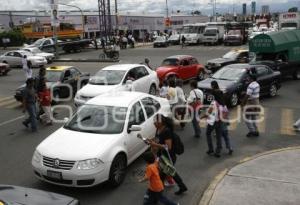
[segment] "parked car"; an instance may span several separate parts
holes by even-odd
[[[9,185],[0,185],[0,205],[78,205],[80,204],[78,200],[74,198],[67,196],[50,192],[34,189],[17,186]]]
[[[10,68],[8,64],[4,63],[0,63],[0,75],[7,75],[7,74],[10,70]]]
[[[137,135],[138,134],[145,138],[152,139],[155,134],[156,129],[153,123],[153,119],[157,113],[163,113],[170,116],[170,106],[167,99],[156,97],[145,93],[124,91],[116,93],[108,93],[95,97],[80,107],[77,113],[61,128],[52,134],[37,146],[32,159],[32,164],[35,174],[39,179],[53,184],[76,187],[89,187],[107,181],[114,186],[120,185],[124,181],[126,168],[130,164],[149,148]]]
[[[154,48],[159,47],[166,47],[168,46],[168,42],[166,37],[164,36],[158,36],[155,40],[153,44],[153,46]]]
[[[249,52],[247,49],[234,49],[236,50],[232,50],[225,54],[223,57],[214,59],[208,60],[206,65],[205,67],[213,73],[215,72],[224,66],[231,64],[238,63],[248,63],[250,59]]]
[[[174,34],[170,36],[168,40],[167,40],[169,45],[179,45],[180,43],[180,35],[178,34]]]
[[[30,47],[26,48],[21,49],[28,52],[29,52],[36,56],[38,56],[45,57],[48,63],[52,63],[55,57],[56,56],[52,53],[49,53],[41,51],[39,48],[35,47]]]
[[[14,50],[16,51],[11,51],[7,52],[0,56],[0,62],[4,63],[9,64],[10,67],[17,66],[22,66],[22,58],[26,55],[28,60],[31,62],[33,68],[34,67],[39,67],[43,66],[47,64],[47,59],[46,61],[45,57],[40,56],[36,56],[29,52],[21,50]]]
[[[229,30],[228,33],[225,34],[224,41],[224,45],[231,45],[233,44],[242,45],[244,41],[244,37],[242,33],[242,30]]]
[[[66,99],[73,96],[77,91],[79,89],[85,85],[86,85],[89,79],[89,73],[83,73],[77,68],[73,66],[54,66],[46,68],[46,76],[45,76],[47,83],[47,87],[53,89],[53,96],[56,98],[52,100],[55,102],[61,101],[57,98]],[[24,89],[26,85],[25,84],[21,86],[16,90],[15,99],[18,101],[22,102],[23,98],[22,94]]]
[[[171,56],[163,60],[161,66],[156,69],[157,75],[161,83],[169,78],[172,77],[178,78],[184,80],[188,80],[194,78],[196,78],[200,80],[204,79],[205,75],[205,73],[204,66],[198,63],[197,59],[195,57],[187,55],[178,55],[174,56]]]
[[[147,93],[155,95],[158,88],[159,84],[158,78],[156,72],[144,65],[138,64],[123,64],[121,65],[114,65],[106,67],[97,72],[95,76],[91,77],[87,85],[78,91],[75,97],[74,101],[76,106],[80,106],[90,99],[99,95],[107,92],[126,91],[135,91]]]
[[[206,103],[210,103],[214,98],[212,94],[211,83],[213,80],[217,81],[221,89],[225,95],[225,98],[227,105],[232,107],[237,106],[246,93],[247,86],[249,85],[250,81],[249,82],[250,77],[248,73],[249,69],[255,69],[257,74],[257,81],[260,85],[261,88],[260,93],[261,96],[268,95],[272,97],[276,96],[278,90],[281,86],[281,75],[279,71],[274,71],[268,66],[259,64],[255,65],[243,64],[232,64],[224,67],[218,71],[211,77],[199,82],[197,87],[202,90],[205,96],[204,98]]]

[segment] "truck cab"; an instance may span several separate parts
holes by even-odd
[[[220,43],[220,42],[223,37],[224,36],[220,36],[220,33],[218,28],[216,27],[206,27],[203,35],[203,40],[201,41],[205,44],[216,44]]]

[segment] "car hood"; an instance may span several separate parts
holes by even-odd
[[[216,79],[210,78],[208,78],[202,81],[198,82],[198,88],[203,89],[211,89],[211,82],[213,81],[217,81],[221,90],[230,88],[231,87],[236,83],[235,81],[223,80]]]
[[[38,53],[34,55],[37,55],[35,56],[48,57],[54,57],[54,54],[48,53]]]
[[[212,59],[208,61],[208,63],[221,64],[235,61],[233,59],[225,58],[215,58],[217,59]]]
[[[37,150],[41,155],[52,158],[56,158],[66,160],[77,161],[95,158],[101,154],[112,148],[113,143],[118,140],[120,135],[116,134],[98,134],[83,132],[68,130],[64,128],[60,128],[60,129],[53,133],[40,144],[38,145]],[[106,160],[105,158],[101,160]]]
[[[35,189],[26,188],[22,187],[6,185],[0,185],[0,198],[6,202],[10,204],[23,205],[54,205],[52,204],[59,205],[64,205],[69,204],[75,200],[73,198],[66,196],[50,192],[43,191]]]
[[[112,91],[122,86],[118,85],[99,85],[87,84],[87,85],[80,89],[77,93],[78,95],[82,95],[88,97],[95,97],[101,94]]]

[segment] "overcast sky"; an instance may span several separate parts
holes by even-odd
[[[121,13],[131,12],[160,13],[164,13],[166,6],[166,0],[118,0],[118,6]],[[170,13],[179,10],[184,13],[189,13],[194,10],[199,10],[207,14],[211,13],[212,8],[209,4],[210,0],[168,0],[169,9]],[[1,4],[0,10],[32,10],[41,9],[39,10],[49,9],[49,0],[0,0]],[[256,0],[257,4],[257,10],[260,11],[261,5],[265,4],[270,6],[271,11],[284,11],[293,6],[300,7],[300,0]],[[217,8],[219,12],[229,12],[236,11],[240,12],[242,8],[242,3],[246,3],[249,5],[247,9],[250,11],[250,4],[252,0],[217,0]],[[57,0],[62,3],[72,4],[78,6],[83,9],[97,10],[97,0]],[[112,6],[114,6],[114,1],[116,0],[111,0]],[[62,7],[61,5],[60,9],[69,9],[66,7]]]

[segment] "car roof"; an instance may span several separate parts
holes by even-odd
[[[95,105],[112,106],[119,107],[128,107],[134,102],[143,97],[145,97],[149,96],[148,94],[139,92],[121,91],[116,92],[103,94],[93,98],[86,103],[86,104]]]
[[[195,58],[193,56],[187,55],[173,55],[175,56],[170,56],[165,59],[169,59],[174,58],[180,60],[187,58]]]
[[[145,65],[139,64],[116,64],[118,65],[114,65],[108,66],[102,69],[103,70],[122,70],[126,71],[136,67],[140,67]]]
[[[63,71],[72,67],[74,66],[50,66],[52,67],[47,67],[46,70],[49,71]]]

